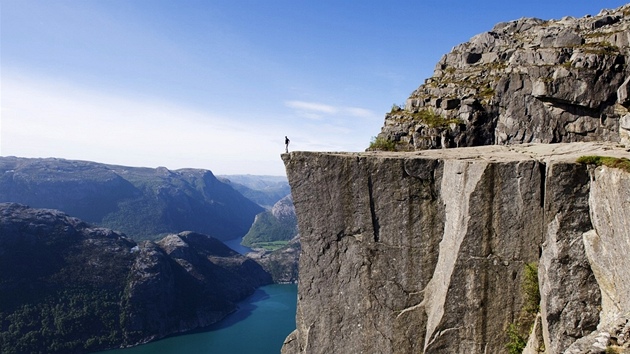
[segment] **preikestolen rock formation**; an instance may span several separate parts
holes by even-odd
[[[405,105],[393,107],[369,151],[361,153],[294,152],[282,155],[294,198],[302,249],[298,287],[297,329],[287,337],[282,350],[283,354],[312,353],[630,353],[630,176],[629,101],[630,5],[591,16],[553,20],[523,19],[497,25],[494,29],[456,47],[439,62],[433,76],[411,94]]]
[[[292,189],[301,235],[302,251],[300,263],[297,328],[286,340],[282,353],[504,353],[509,342],[508,328],[519,321],[528,300],[522,289],[526,264],[537,264],[540,295],[538,324],[524,336],[534,344],[530,352],[563,353],[587,353],[599,340],[588,335],[606,332],[609,339],[629,330],[630,302],[630,257],[630,173],[620,169],[576,163],[580,155],[630,157],[627,149],[604,143],[573,143],[478,147],[403,153],[390,152],[340,153],[294,152],[283,155]]]

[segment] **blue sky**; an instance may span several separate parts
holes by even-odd
[[[234,0],[72,0],[3,0],[0,6],[0,69],[1,87],[0,156],[68,158],[134,166],[210,169],[217,174],[285,174],[279,155],[284,151],[284,135],[291,139],[290,150],[341,151],[363,151],[380,130],[385,114],[393,104],[401,104],[429,76],[438,60],[454,46],[492,28],[496,23],[526,17],[557,19],[568,15],[578,17],[623,5],[624,1],[452,1]]]

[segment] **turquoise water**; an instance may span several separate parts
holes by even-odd
[[[177,353],[198,354],[278,354],[287,335],[296,328],[295,321],[297,294],[297,285],[275,284],[259,288],[252,296],[239,304],[239,310],[229,316],[224,320],[202,332],[172,337],[132,348],[100,352],[104,354],[173,354]]]
[[[226,241],[223,241],[224,243],[225,244],[233,250],[238,252],[239,253],[244,255],[253,250],[249,248],[241,245],[242,238],[237,238],[235,239],[230,240]]]

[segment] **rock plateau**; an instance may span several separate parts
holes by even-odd
[[[509,338],[506,332],[510,325],[518,321],[527,300],[522,290],[525,264],[537,263],[540,288],[540,331],[531,331],[532,340],[547,353],[567,353],[593,332],[617,333],[611,328],[626,323],[630,317],[630,266],[627,255],[630,250],[630,173],[616,168],[590,166],[575,162],[582,155],[600,155],[630,158],[627,149],[604,143],[574,143],[478,147],[399,153],[374,152],[358,153],[338,153],[294,152],[283,155],[292,189],[301,237],[297,330],[286,339],[282,353],[505,353]],[[594,339],[585,345],[589,348],[595,343]]]
[[[403,106],[394,106],[369,151],[362,153],[293,152],[283,155],[296,210],[302,248],[298,286],[297,328],[285,341],[282,353],[549,353],[630,353],[630,160],[630,88],[630,5],[596,15],[556,20],[522,19],[496,25],[493,29],[453,48],[437,65],[433,76],[411,94]],[[607,156],[610,164],[582,162],[600,161]]]

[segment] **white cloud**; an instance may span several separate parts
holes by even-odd
[[[354,107],[344,107],[343,111],[352,116],[366,118],[370,118],[374,116],[373,112],[367,109]]]
[[[82,88],[75,85],[53,80],[43,80],[21,75],[13,75],[3,69],[2,88],[2,124],[0,134],[0,154],[28,157],[57,157],[135,166],[165,166],[172,169],[187,167],[205,168],[222,173],[283,174],[284,170],[279,155],[283,150],[282,133],[269,122],[254,123],[215,115],[155,99],[142,99],[123,97]]]
[[[372,118],[375,116],[373,112],[367,109],[356,107],[336,106],[314,102],[296,101],[286,101],[285,106],[296,109],[295,114],[299,116],[314,120],[322,120],[328,117],[344,117],[346,116],[364,118]]]
[[[329,105],[319,103],[299,101],[288,101],[284,103],[288,107],[309,112],[315,112],[327,114],[335,114],[339,111],[336,107]]]

